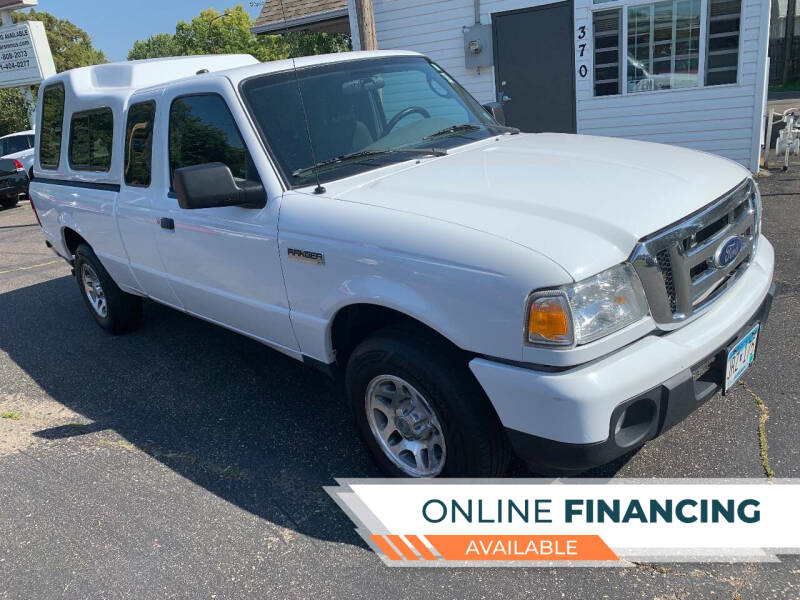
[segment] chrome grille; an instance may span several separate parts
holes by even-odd
[[[641,240],[635,249],[630,259],[643,284],[654,320],[663,329],[674,328],[698,315],[725,291],[748,266],[754,251],[758,234],[758,200],[754,183],[749,178],[734,189],[688,218]],[[741,249],[732,262],[723,266],[715,259],[718,250],[733,237],[738,237],[742,243]]]
[[[673,313],[677,311],[677,303],[673,278],[670,258],[668,250],[662,250],[656,253],[656,259],[658,263],[658,267],[664,280],[665,288],[671,309]]]

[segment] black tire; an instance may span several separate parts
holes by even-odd
[[[0,204],[5,208],[13,208],[17,206],[18,202],[18,197],[13,197],[11,198],[6,198],[0,199]]]
[[[442,428],[445,442],[444,465],[439,477],[501,477],[506,471],[510,458],[510,447],[504,431],[489,401],[469,370],[464,357],[442,340],[427,332],[398,327],[389,327],[374,334],[358,345],[352,353],[346,366],[345,383],[346,394],[353,413],[359,434],[379,467],[390,476],[409,477],[408,473],[399,468],[386,454],[370,428],[366,398],[370,382],[382,375],[398,377],[407,382],[421,394],[433,410]]]
[[[142,314],[142,298],[122,291],[113,280],[100,262],[91,248],[85,244],[80,244],[75,251],[74,271],[80,292],[91,314],[100,327],[113,334],[120,334],[134,330],[139,324]],[[106,312],[105,316],[101,315],[92,304],[84,284],[84,265],[88,267],[98,278],[101,286],[105,302]]]

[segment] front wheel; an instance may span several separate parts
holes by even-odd
[[[13,208],[17,206],[19,198],[15,196],[12,197],[0,199],[0,204],[5,208]]]
[[[123,292],[116,284],[100,262],[91,248],[85,244],[80,244],[75,253],[74,269],[80,292],[93,317],[100,327],[111,333],[117,334],[133,330],[138,326],[142,312],[142,301],[141,297]]]
[[[402,477],[501,477],[507,468],[510,452],[505,433],[488,400],[455,350],[427,332],[387,328],[366,339],[353,351],[346,368],[345,381],[347,394],[359,433],[379,467],[390,475]]]

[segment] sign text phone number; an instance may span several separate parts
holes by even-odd
[[[3,52],[0,56],[0,60],[6,61],[10,60],[23,59],[28,57],[28,54],[27,50],[18,50],[20,51],[8,52]]]
[[[0,63],[0,71],[16,70],[23,69],[27,68],[31,66],[31,61],[28,59],[24,60],[10,62]]]

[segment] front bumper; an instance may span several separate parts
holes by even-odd
[[[546,372],[517,367],[477,358],[470,361],[470,367],[494,406],[517,454],[530,464],[568,470],[580,470],[609,462],[669,429],[714,395],[721,385],[718,356],[754,322],[766,320],[774,293],[772,282],[774,249],[762,235],[754,261],[736,283],[701,317],[681,328],[661,335],[649,335],[606,357],[560,372]]]

